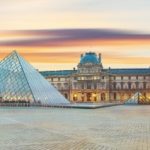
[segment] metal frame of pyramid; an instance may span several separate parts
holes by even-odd
[[[70,103],[61,93],[57,91],[57,89],[50,84],[43,76],[26,61],[15,51],[12,52],[12,53],[3,59],[0,63],[0,102],[3,103],[27,103],[32,105],[37,104],[46,106],[57,105],[69,104]]]
[[[125,104],[150,104],[150,99],[141,94],[142,93],[136,92],[133,96],[126,101],[125,100]]]

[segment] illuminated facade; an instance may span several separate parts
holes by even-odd
[[[143,96],[150,97],[150,68],[144,68],[136,69],[138,68],[128,69],[130,68],[124,69],[115,69],[109,68],[107,69],[103,68],[101,56],[101,54],[97,55],[98,54],[91,52],[87,52],[89,53],[82,54],[80,60],[79,64],[77,65],[77,69],[70,70],[52,71],[44,71],[40,73],[61,92],[65,97],[71,101],[78,102],[95,102],[118,101],[124,101],[128,99],[133,96],[136,92],[140,92]]]

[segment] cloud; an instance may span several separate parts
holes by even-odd
[[[101,44],[112,44],[113,41],[116,44],[124,41],[128,41],[128,44],[131,44],[133,40],[134,41],[142,41],[141,44],[145,41],[150,41],[150,34],[141,33],[128,31],[105,29],[59,29],[55,30],[26,30],[6,31],[1,31],[0,34],[3,35],[5,34],[5,36],[8,35],[8,38],[11,34],[11,39],[7,40],[7,38],[4,40],[0,40],[0,46],[10,47],[10,46],[15,48],[20,47],[60,47],[65,46],[63,47],[72,46],[85,46],[89,44],[95,44],[95,46]],[[13,38],[13,35],[15,38],[17,34],[18,38],[17,39]]]

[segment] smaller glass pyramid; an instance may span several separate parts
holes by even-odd
[[[31,104],[52,105],[66,104],[71,103],[62,95],[35,69],[18,54],[18,53],[14,51],[0,62],[0,101],[3,102],[27,102]]]
[[[141,93],[138,92],[136,93],[129,99],[124,103],[126,104],[150,104],[150,99],[149,99],[141,94]]]

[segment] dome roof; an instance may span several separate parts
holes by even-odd
[[[92,63],[93,64],[99,64],[100,62],[99,58],[97,57],[96,53],[92,52],[87,52],[89,53],[85,53],[85,55],[81,57],[80,64]]]

